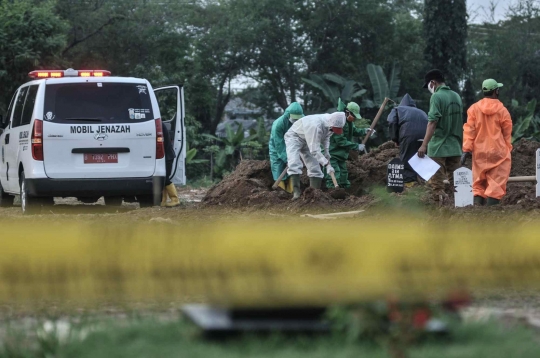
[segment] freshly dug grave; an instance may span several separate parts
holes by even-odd
[[[387,165],[390,160],[399,156],[399,150],[393,142],[387,142],[365,155],[362,155],[355,159],[351,157],[348,162],[349,176],[351,187],[348,191],[350,195],[343,200],[337,200],[331,197],[329,191],[313,190],[309,188],[309,179],[305,173],[301,177],[302,186],[305,190],[301,198],[294,202],[290,201],[292,196],[282,190],[271,191],[271,187],[273,183],[269,161],[244,160],[240,163],[234,172],[210,189],[203,200],[204,205],[219,205],[227,207],[242,208],[248,207],[260,209],[280,207],[286,210],[296,211],[322,209],[351,210],[358,207],[366,205],[374,200],[371,195],[363,196],[365,189],[371,186],[385,186],[387,171]],[[540,147],[540,143],[522,140],[515,144],[512,153],[512,167],[511,176],[535,175],[535,150]],[[540,208],[540,199],[536,198],[535,187],[534,183],[509,183],[507,190],[507,194],[501,202],[502,206],[515,206],[520,209],[533,209]],[[444,202],[445,207],[454,207],[452,189],[448,188],[449,200]],[[429,205],[438,203],[433,202],[426,191],[424,202]]]
[[[512,163],[511,176],[532,176],[536,175],[536,151],[540,146],[540,142],[530,141],[523,139],[514,144],[512,152]],[[536,198],[536,184],[532,183],[508,183],[506,196],[502,199],[501,204],[507,206],[514,205],[522,209],[540,209],[540,198]]]
[[[351,183],[350,193],[354,195],[361,195],[366,187],[377,185],[382,186],[386,185],[387,170],[387,166],[390,161],[391,160],[399,157],[399,149],[394,142],[388,141],[367,154],[359,156],[356,160],[350,157],[348,162],[349,180]]]
[[[261,204],[265,204],[271,206],[278,204],[284,201],[288,201],[292,196],[282,190],[271,191],[270,189],[273,184],[269,161],[243,160],[236,168],[234,172],[225,177],[222,181],[212,187],[207,193],[203,200],[204,205],[221,205],[233,207],[243,207]]]
[[[522,139],[513,145],[512,156],[512,163],[511,176],[529,176],[536,175],[536,171],[535,167],[536,163],[536,151],[540,146],[540,142],[530,141]]]
[[[304,190],[303,195],[297,201],[291,202],[292,195],[280,189],[274,191],[270,189],[274,182],[272,178],[269,161],[242,160],[234,172],[227,176],[219,183],[213,186],[207,193],[203,200],[203,205],[220,206],[238,208],[252,208],[263,209],[281,207],[286,210],[297,211],[323,209],[355,209],[368,203],[373,199],[369,196],[360,197],[348,196],[343,200],[333,199],[329,191],[317,190],[309,188],[309,180],[304,172],[301,178],[302,186]]]

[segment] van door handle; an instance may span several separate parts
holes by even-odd
[[[10,134],[8,134],[10,133],[6,134],[5,139],[5,144],[9,144],[9,142]]]

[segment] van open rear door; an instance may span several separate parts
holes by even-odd
[[[170,181],[177,185],[186,185],[185,167],[186,149],[185,107],[184,104],[184,94],[182,86],[174,85],[172,86],[161,87],[154,90],[159,107],[162,121],[168,130],[171,138],[176,156],[172,169]]]

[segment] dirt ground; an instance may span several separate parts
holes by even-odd
[[[293,212],[302,211],[307,209],[316,210],[338,211],[346,209],[353,210],[369,205],[376,199],[372,194],[372,188],[377,187],[382,187],[386,184],[387,166],[388,162],[399,155],[398,149],[393,142],[387,142],[365,155],[361,155],[356,159],[352,155],[348,162],[349,178],[352,187],[347,190],[348,194],[344,200],[334,199],[330,194],[329,189],[315,190],[305,189],[301,199],[295,202],[290,201],[291,195],[280,189],[274,191],[270,190],[273,183],[269,161],[258,161],[248,160],[242,161],[235,171],[209,190],[202,201],[204,207],[215,206],[232,208],[257,209],[281,208]],[[514,210],[527,210],[540,209],[540,201],[536,197],[535,183],[508,183],[508,193],[502,201],[501,206],[510,207]],[[535,150],[540,147],[540,143],[522,140],[515,144],[512,153],[512,169],[511,176],[526,176],[535,175]],[[449,186],[448,193],[450,198],[444,202],[443,206],[450,208],[454,206],[453,201],[453,190]],[[308,179],[304,172],[302,179],[303,188],[309,187]],[[426,205],[431,206],[440,205],[431,201],[427,196],[423,198]]]
[[[289,211],[318,210],[325,209],[331,211],[348,209],[353,210],[366,205],[373,201],[373,196],[367,195],[366,188],[376,185],[384,185],[386,176],[387,164],[390,160],[398,155],[398,150],[393,143],[389,142],[356,160],[351,158],[348,163],[349,177],[351,184],[344,199],[334,199],[331,195],[331,189],[316,190],[309,188],[309,180],[305,172],[301,178],[302,186],[304,190],[302,197],[293,203],[290,199],[292,195],[280,189],[272,191],[273,180],[270,169],[270,163],[266,161],[245,160],[240,163],[235,171],[209,190],[203,200],[203,206],[218,206],[236,208],[246,208],[265,209],[279,207]]]

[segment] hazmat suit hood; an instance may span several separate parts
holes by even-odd
[[[485,98],[481,100],[477,103],[477,104],[482,113],[486,115],[492,115],[500,111],[504,106],[498,99],[489,98]]]
[[[327,118],[328,122],[328,126],[329,128],[333,127],[342,128],[345,126],[346,120],[345,113],[343,112],[334,112],[328,117]]]
[[[292,102],[287,108],[285,111],[285,114],[289,120],[293,123],[300,118],[302,118],[304,115],[302,106],[297,102]]]
[[[416,107],[416,103],[408,93],[406,94],[405,94],[401,101],[399,105],[400,106]]]

